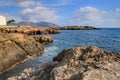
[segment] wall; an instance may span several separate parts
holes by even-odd
[[[6,17],[0,15],[0,25],[4,25],[5,27],[6,23]]]

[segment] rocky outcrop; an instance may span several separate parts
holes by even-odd
[[[117,67],[120,66],[120,54],[118,53],[105,51],[100,49],[100,48],[93,46],[90,47],[78,47],[71,49],[65,50],[58,55],[58,56],[53,59],[54,61],[58,61],[60,66],[55,67],[52,71],[50,75],[55,77],[51,78],[54,80],[119,80],[120,78],[120,69]],[[111,74],[111,78],[110,76]]]
[[[53,38],[50,36],[34,36],[34,39],[42,44],[47,44],[53,42]]]
[[[70,49],[66,49],[64,50],[55,57],[52,62],[50,62],[43,64],[36,68],[37,69],[29,74],[30,75],[19,76],[20,78],[20,80],[120,80],[120,67],[119,69],[120,63],[120,54],[115,52],[113,52],[105,51],[95,46],[86,47],[80,46]],[[10,78],[8,79],[10,80]]]
[[[21,27],[8,27],[4,28],[6,27],[0,29],[1,32],[8,33],[21,33],[30,35],[43,34],[55,34],[59,33],[59,30],[56,28],[50,28],[36,27],[23,26]]]
[[[60,30],[99,30],[99,28],[97,28],[90,26],[65,26],[63,27],[59,27]]]
[[[26,60],[31,56],[37,56],[43,54],[44,50],[41,44],[34,39],[34,38],[24,34],[12,33],[0,33],[0,74],[1,74],[12,69],[18,65],[20,63],[21,63]]]

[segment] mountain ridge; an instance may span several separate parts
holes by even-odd
[[[59,26],[53,23],[49,22],[43,22],[45,21],[41,22],[24,22],[12,23],[8,25],[22,26],[29,26],[42,27],[59,27]]]

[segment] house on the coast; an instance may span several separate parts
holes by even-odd
[[[0,26],[6,26],[6,17],[1,15],[0,16]]]

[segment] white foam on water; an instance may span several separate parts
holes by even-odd
[[[59,48],[55,46],[51,46],[53,47],[49,47],[45,48],[45,53],[52,52],[53,52],[57,49]]]
[[[56,56],[57,53],[56,50],[60,49],[56,46],[51,46],[49,47],[45,47],[45,53],[40,57],[39,57],[38,61],[44,63],[44,62],[48,62],[48,61],[52,60],[53,57]]]

